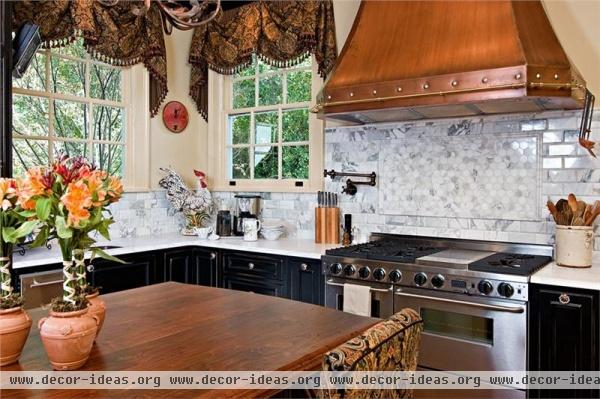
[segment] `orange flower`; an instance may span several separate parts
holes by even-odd
[[[18,179],[16,183],[18,199],[18,202],[24,209],[29,210],[35,209],[35,199],[32,198],[39,195],[51,194],[52,181],[53,179],[46,169],[42,167],[32,167],[27,172],[25,179]]]
[[[16,197],[16,183],[14,179],[4,178],[0,178],[0,207],[5,211],[13,206],[14,202],[14,198]]]
[[[87,208],[92,207],[92,200],[91,193],[87,185],[82,181],[77,181],[69,184],[67,188],[66,193],[62,196],[61,201],[65,206],[69,213],[68,215],[67,224],[75,227],[79,226],[81,221],[87,220],[90,216],[90,214]]]
[[[116,176],[111,176],[109,177],[108,188],[109,202],[115,202],[119,200],[123,192],[123,186],[121,180]]]
[[[107,177],[107,172],[100,170],[95,170],[90,172],[89,176],[87,178],[87,184],[92,196],[93,201],[93,205],[98,207],[102,205],[106,199],[107,191],[105,187],[105,181]]]

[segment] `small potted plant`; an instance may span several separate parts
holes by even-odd
[[[28,336],[32,322],[28,314],[22,309],[23,299],[19,293],[14,292],[14,287],[12,283],[12,270],[11,265],[14,245],[21,241],[37,227],[38,223],[34,218],[35,212],[27,211],[22,208],[18,201],[16,180],[7,178],[0,178],[0,286],[1,290],[0,307],[0,366],[11,364],[18,360]]]
[[[109,240],[108,228],[114,221],[107,208],[109,204],[118,201],[123,191],[120,179],[115,176],[110,176],[104,171],[98,170],[83,157],[61,157],[49,167],[37,167],[30,170],[24,184],[24,203],[35,210],[38,218],[43,224],[35,241],[45,242],[48,238],[57,238],[63,260],[63,294],[61,298],[55,298],[51,306],[50,317],[41,319],[38,325],[45,349],[54,368],[60,370],[70,370],[79,368],[86,362],[99,328],[104,319],[105,305],[97,298],[98,290],[88,285],[84,261],[86,251],[110,260],[120,261],[92,245],[96,242],[89,234],[96,231]],[[88,297],[92,297],[92,306],[89,306]],[[42,189],[34,190],[41,185]]]

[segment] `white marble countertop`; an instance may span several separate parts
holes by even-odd
[[[553,262],[532,275],[530,281],[531,283],[576,288],[596,290],[600,290],[600,263],[594,262],[591,268],[571,268],[558,266]]]
[[[193,246],[251,252],[314,259],[320,259],[327,249],[340,246],[329,244],[316,244],[312,239],[283,238],[275,241],[260,239],[254,242],[243,241],[241,237],[222,238],[218,240],[201,240],[196,237],[188,237],[177,234],[160,236],[149,236],[133,238],[123,238],[100,242],[96,245],[112,245],[121,247],[107,250],[108,253],[115,256],[132,253],[188,246]],[[44,248],[37,248],[29,251],[23,257],[16,252],[13,257],[13,268],[22,268],[56,263],[60,263],[62,259],[57,244],[54,244],[51,250]]]

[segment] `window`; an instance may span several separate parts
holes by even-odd
[[[231,190],[308,191],[320,189],[323,139],[322,125],[309,110],[321,82],[312,59],[308,59],[296,66],[288,68],[275,68],[255,58],[251,66],[232,76],[219,77],[223,95],[221,111],[218,116],[220,128],[215,129],[220,137],[216,140],[217,166],[214,189]]]
[[[136,185],[134,170],[138,162],[132,160],[133,151],[130,147],[134,141],[131,136],[131,114],[136,112],[128,100],[132,85],[132,68],[119,68],[92,60],[79,40],[66,47],[38,51],[24,76],[13,80],[13,175],[18,176],[31,166],[49,164],[59,152],[69,156],[84,155],[102,169],[125,178],[125,183],[129,188]]]

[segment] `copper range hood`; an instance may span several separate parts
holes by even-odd
[[[333,70],[318,97],[315,109],[320,118],[354,124],[520,112],[583,108],[587,92],[585,82],[570,61],[559,42],[540,1],[395,1],[363,0],[350,34]]]

